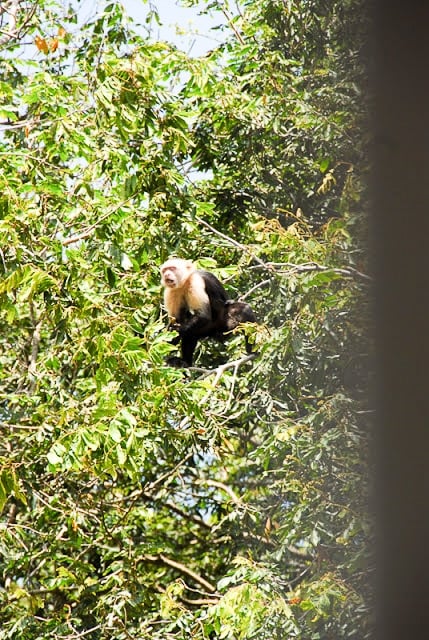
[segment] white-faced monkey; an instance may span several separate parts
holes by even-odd
[[[175,357],[168,358],[167,363],[172,366],[191,366],[194,352],[199,339],[211,337],[221,342],[225,340],[227,334],[234,330],[239,324],[247,322],[256,322],[255,314],[248,303],[230,301],[222,284],[212,273],[202,270],[197,270],[190,260],[171,258],[161,266],[161,281],[164,288],[164,303],[169,316],[170,327],[178,332],[179,336],[172,342],[176,344],[181,343],[181,358]],[[252,352],[252,346],[245,336],[247,354]]]

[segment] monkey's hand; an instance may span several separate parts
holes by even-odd
[[[181,323],[177,322],[176,318],[172,317],[170,318],[169,319],[169,323],[168,327],[170,330],[171,331],[179,331],[180,329],[180,324]]]

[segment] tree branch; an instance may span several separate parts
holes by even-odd
[[[18,40],[22,35],[28,24],[33,17],[39,3],[39,0],[33,0],[32,5],[27,9],[27,3],[22,2],[22,0],[9,0],[9,2],[0,3],[4,6],[0,6],[0,14],[7,14],[9,17],[7,27],[6,29],[0,29],[0,33],[3,34],[0,38],[0,46],[6,45],[9,42],[14,39]],[[21,25],[17,27],[19,11],[25,15]]]
[[[161,554],[154,555],[146,554],[140,559],[144,561],[155,562],[160,562],[172,568],[177,569],[181,573],[186,575],[191,578],[196,582],[204,587],[208,592],[212,593],[216,593],[216,588],[210,583],[201,576],[189,568],[185,565],[170,558],[160,553]]]
[[[169,469],[168,471],[146,486],[132,495],[130,504],[121,518],[120,522],[124,522],[136,503],[141,498],[150,498],[153,500],[157,499],[151,494],[155,488],[169,478],[175,475],[178,469],[184,464],[193,456],[193,452],[191,451],[181,460],[177,464],[173,469]],[[115,527],[119,525],[116,523]]]
[[[33,332],[31,340],[29,361],[28,366],[28,375],[30,379],[30,390],[33,390],[35,385],[36,377],[37,358],[39,351],[41,335],[41,329],[42,323],[41,319],[36,320],[36,317],[33,302],[30,302],[30,316],[32,320],[33,328]]]
[[[211,374],[215,376],[212,386],[201,400],[201,404],[204,404],[210,396],[213,388],[217,385],[222,375],[227,369],[232,368],[236,371],[240,365],[255,358],[257,354],[253,353],[242,357],[236,360],[230,361],[213,369],[207,369],[199,367],[188,367],[185,371],[192,371],[202,373],[202,379],[208,378]],[[189,417],[187,416],[179,423],[179,429],[182,430],[187,427],[190,421]]]
[[[297,273],[302,272],[317,271],[321,272],[328,271],[347,277],[357,278],[368,282],[372,280],[370,276],[357,270],[357,269],[351,267],[339,268],[322,265],[312,262],[300,264],[288,263],[278,263],[270,262],[265,265],[275,270],[285,268],[290,269],[287,272],[277,271],[278,274],[284,275],[295,272]]]
[[[220,7],[222,12],[227,20],[230,27],[233,31],[241,45],[244,45],[245,43],[241,35],[235,26],[232,19],[230,15],[224,7]]]
[[[249,296],[256,290],[271,283],[272,279],[270,278],[271,279],[267,279],[260,282],[255,285],[244,294],[239,296],[238,300],[243,301]]]
[[[230,487],[219,481],[206,479],[201,481],[197,484],[204,484],[210,487],[214,487],[219,489],[226,493],[231,498],[232,502],[238,506],[242,506],[242,501],[234,492]]]
[[[89,237],[97,226],[111,215],[117,211],[123,206],[135,197],[134,193],[125,200],[120,203],[116,206],[109,210],[104,214],[95,222],[89,226],[81,232],[77,234],[61,240],[61,244],[64,246],[67,246],[85,239]]]
[[[2,13],[7,13],[9,17],[8,26],[7,30],[0,30],[3,35],[0,39],[0,46],[4,45],[9,41],[16,37],[17,33],[16,25],[17,23],[17,15],[19,8],[20,0],[11,0],[11,2],[6,4],[1,10]]]
[[[207,228],[213,233],[224,239],[231,244],[244,252],[249,254],[253,260],[259,264],[262,267],[266,269],[271,269],[267,265],[252,252],[247,246],[242,244],[219,231],[213,227],[208,223],[196,215],[196,220],[201,224]]]
[[[229,368],[233,368],[242,364],[255,358],[257,354],[253,352],[252,354],[248,354],[238,359],[228,362],[217,367],[213,369],[209,369],[200,367],[188,367],[186,371],[192,371],[204,374],[204,378],[214,374],[216,375],[215,385],[218,380],[223,372]]]
[[[329,271],[347,277],[357,278],[367,282],[373,279],[369,276],[352,267],[338,268],[322,265],[313,262],[302,264],[265,262],[256,256],[247,246],[242,244],[219,231],[196,215],[196,220],[212,232],[249,255],[256,262],[258,266],[273,273],[283,273],[277,269],[284,267],[289,268],[291,272],[324,271]],[[267,284],[270,280],[266,280],[263,284]],[[263,285],[258,284],[255,288]],[[240,299],[245,299],[243,295]],[[248,296],[249,292],[245,295]]]

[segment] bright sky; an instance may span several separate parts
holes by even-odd
[[[158,32],[153,34],[161,39],[172,42],[178,47],[195,56],[201,56],[218,45],[222,40],[222,35],[220,31],[209,32],[214,27],[226,22],[224,15],[220,12],[216,13],[214,18],[208,15],[198,15],[198,7],[186,8],[178,6],[177,0],[152,0],[160,15],[162,26],[157,28]],[[123,5],[130,16],[137,22],[144,22],[144,17],[148,10],[148,4],[141,0],[122,0]],[[181,35],[180,31],[186,31],[188,35]],[[200,8],[204,8],[204,3],[200,3]]]
[[[162,25],[157,25],[154,20],[152,24],[153,31],[152,38],[168,41],[192,56],[197,57],[205,54],[210,50],[215,48],[226,39],[221,30],[212,30],[216,27],[226,24],[227,20],[221,11],[214,12],[210,15],[199,15],[199,11],[203,10],[206,4],[203,0],[199,0],[196,6],[188,8],[180,6],[179,0],[120,0],[126,11],[136,24],[141,24],[145,27],[142,35],[146,33],[145,17],[150,9],[150,4],[157,9]],[[62,0],[65,8],[70,4],[75,8],[78,18],[78,26],[85,23],[102,9],[106,0]]]

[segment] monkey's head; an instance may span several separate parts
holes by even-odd
[[[183,287],[190,276],[195,270],[195,268],[192,262],[193,261],[176,258],[172,258],[163,263],[160,268],[162,285],[167,288],[176,289]]]

